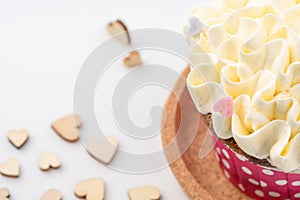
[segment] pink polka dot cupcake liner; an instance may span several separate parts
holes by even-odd
[[[222,141],[218,140],[215,149],[215,154],[218,161],[221,167],[226,178],[242,192],[251,197],[255,199],[262,200],[288,199],[295,200],[300,200],[300,174],[292,173],[288,173],[272,168],[257,165],[251,162],[245,157],[236,153],[232,150],[226,145],[222,143]]]

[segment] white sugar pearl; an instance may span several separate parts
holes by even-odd
[[[196,17],[191,17],[189,20],[189,24],[188,26],[187,33],[189,36],[193,36],[203,31],[204,29],[204,24]]]

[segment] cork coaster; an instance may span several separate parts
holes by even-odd
[[[207,132],[207,127],[202,116],[200,116],[199,129],[197,130],[197,134],[190,148],[177,160],[170,165],[173,172],[189,199],[194,200],[239,199],[248,200],[252,199],[242,193],[229,182],[224,176],[214,155],[214,151],[211,151],[208,156],[201,160],[198,156],[200,148]],[[173,140],[176,135],[180,125],[184,133],[179,135],[184,135],[179,137],[178,136],[177,145],[180,150],[181,143],[183,143],[187,135],[193,133],[189,125],[191,121],[195,119],[195,115],[200,115],[195,108],[187,90],[185,82],[180,79],[173,90],[179,91],[181,95],[180,100],[180,107],[177,99],[173,93],[169,96],[165,106],[165,110],[167,118],[162,128],[162,137],[163,145],[165,146]],[[186,68],[182,74],[186,78],[190,68]],[[167,158],[169,158],[173,155],[166,153]],[[185,117],[181,120],[182,111]]]

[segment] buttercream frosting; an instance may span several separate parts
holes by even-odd
[[[184,28],[190,45],[191,69],[187,82],[189,91],[198,111],[204,114],[211,113],[215,131],[218,136],[223,139],[234,138],[239,147],[248,154],[259,159],[269,159],[274,166],[285,171],[292,171],[300,168],[300,36],[300,0],[214,0],[212,4],[198,6],[191,11],[189,17],[196,18],[204,24],[199,33],[188,34],[189,25]],[[226,117],[218,112],[213,112],[212,108],[214,103],[227,96],[233,97],[234,111],[232,117]]]

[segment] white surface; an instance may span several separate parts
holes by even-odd
[[[116,0],[102,1],[54,0],[50,1],[14,0],[8,1],[0,0],[0,98],[0,163],[4,162],[8,157],[13,156],[17,157],[21,164],[21,176],[17,179],[0,176],[0,187],[7,187],[11,190],[12,200],[27,200],[38,199],[48,188],[57,188],[61,190],[65,199],[76,199],[73,193],[73,187],[80,180],[93,177],[103,177],[106,183],[106,199],[128,199],[126,189],[137,186],[151,184],[158,186],[161,190],[164,199],[174,199],[185,200],[185,196],[169,168],[151,174],[139,175],[123,174],[104,167],[88,155],[80,143],[70,144],[60,139],[50,128],[50,123],[62,116],[72,112],[72,97],[76,77],[82,64],[91,51],[108,37],[104,29],[107,22],[119,18],[124,19],[130,29],[150,27],[163,28],[182,32],[182,28],[187,20],[187,12],[194,6],[200,3],[199,0],[181,1],[168,0],[134,1]],[[46,148],[60,155],[62,162],[62,168],[45,173],[39,170],[37,162],[39,156]],[[27,144],[20,150],[15,149],[6,139],[7,130],[25,128],[29,130],[31,135]],[[154,100],[148,104],[155,103],[163,104],[168,92],[160,91],[165,94],[157,98],[153,94],[150,99]],[[157,148],[161,143],[158,135],[155,142],[148,145],[143,145],[145,151],[150,151]],[[173,62],[175,69],[180,71],[185,67]],[[147,123],[142,116],[136,118],[137,123]],[[101,123],[114,127],[109,120]],[[126,146],[126,136],[123,135],[121,141]],[[131,113],[139,110],[132,105]],[[137,102],[142,97],[137,95]]]

